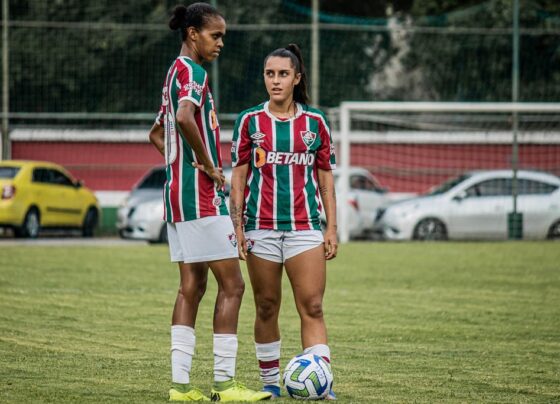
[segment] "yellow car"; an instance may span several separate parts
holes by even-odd
[[[0,162],[0,227],[12,227],[16,236],[33,238],[37,237],[41,228],[76,228],[80,229],[84,237],[92,237],[99,220],[99,204],[93,192],[76,180],[61,166],[50,162],[5,160]]]

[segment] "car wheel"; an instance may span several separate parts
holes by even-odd
[[[549,230],[547,238],[550,239],[560,239],[560,220],[557,220],[549,229]]]
[[[91,208],[87,211],[82,227],[82,237],[93,237],[95,228],[96,228],[98,220],[98,214],[96,208]]]
[[[15,233],[16,237],[29,238],[37,238],[39,233],[40,227],[40,218],[38,210],[36,208],[31,208],[26,214],[22,226],[16,229]]]
[[[445,225],[440,220],[433,218],[427,218],[422,220],[415,226],[413,234],[413,239],[418,240],[447,240],[447,230]]]

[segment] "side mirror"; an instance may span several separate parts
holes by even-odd
[[[468,197],[467,192],[463,190],[456,194],[452,199],[455,201],[460,202]]]
[[[79,189],[80,188],[84,185],[83,184],[82,180],[76,180],[74,184],[75,188]]]

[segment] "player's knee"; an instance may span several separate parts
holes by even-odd
[[[205,282],[199,282],[195,283],[186,285],[182,285],[179,287],[178,294],[182,296],[185,300],[190,301],[194,299],[200,302],[204,295],[206,291],[206,287],[207,283]]]
[[[238,279],[232,280],[223,285],[222,290],[218,293],[222,293],[231,298],[237,298],[242,299],[245,289],[245,283],[241,277]]]
[[[314,298],[316,299],[311,299],[304,304],[303,309],[303,314],[308,317],[316,319],[319,319],[323,317],[322,299],[318,298]]]
[[[279,307],[279,303],[277,299],[262,297],[256,299],[256,310],[259,320],[264,321],[270,320],[278,315]]]

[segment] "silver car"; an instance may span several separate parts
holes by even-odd
[[[512,170],[492,170],[468,172],[443,184],[426,195],[394,203],[378,210],[374,226],[386,240],[492,239],[506,239],[508,235],[508,215],[513,209],[512,186]],[[517,209],[523,216],[523,238],[530,239],[560,238],[560,177],[541,172],[520,170],[518,174],[518,188]]]
[[[165,223],[163,220],[163,196],[162,192],[166,179],[165,167],[156,167],[148,172],[137,184],[131,191],[129,195],[119,207],[117,214],[117,227],[119,234],[122,238],[146,240],[150,242],[167,242],[167,231]]]
[[[373,229],[373,224],[377,209],[382,206],[387,204],[391,199],[386,189],[380,186],[378,180],[366,169],[361,167],[353,166],[349,168],[349,192],[347,201],[348,205],[346,221],[347,220],[350,238],[360,238],[369,236]],[[333,171],[334,176],[335,186],[338,195],[340,195],[341,179],[340,175],[338,171]],[[341,203],[340,199],[337,203],[337,211],[338,221],[340,221],[340,207]],[[326,225],[326,220],[324,210],[321,214],[322,225]]]
[[[153,168],[141,179],[118,209],[117,218],[117,227],[119,234],[122,238],[147,240],[152,243],[163,243],[167,242],[167,226],[163,219],[164,215],[163,198],[163,189],[166,179],[165,166]],[[224,174],[226,178],[225,195],[229,197],[229,186],[231,175],[231,169],[224,169]]]

